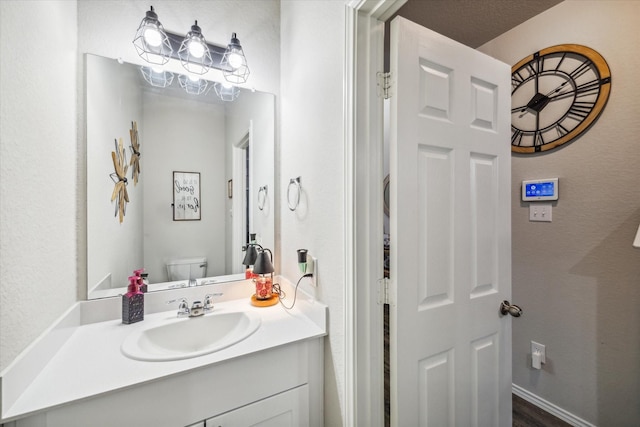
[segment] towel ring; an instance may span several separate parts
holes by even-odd
[[[299,204],[300,200],[301,186],[300,181],[301,183],[301,177],[299,177],[290,179],[287,191],[287,200],[288,206],[291,211],[295,211]],[[295,199],[295,203],[292,203],[291,198],[291,190],[292,186],[297,187],[297,190]]]
[[[264,209],[268,193],[268,189],[267,185],[260,187],[258,193],[258,208],[261,212]]]

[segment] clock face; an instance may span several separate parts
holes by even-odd
[[[602,112],[610,93],[611,77],[609,68],[603,57],[595,51],[584,46],[570,44],[550,47],[537,52],[522,60],[512,67],[512,86],[511,135],[512,151],[522,153],[532,153],[550,150],[571,141],[586,130]]]

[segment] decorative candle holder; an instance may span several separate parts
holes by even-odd
[[[273,275],[274,269],[272,263],[272,252],[266,248],[260,248],[258,251],[257,258],[254,265],[253,272],[259,276],[254,280],[256,289],[256,293],[251,298],[252,304],[256,306],[269,306],[277,304],[279,298],[278,295],[273,293]]]

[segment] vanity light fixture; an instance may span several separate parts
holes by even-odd
[[[223,56],[222,65],[227,67],[223,69],[223,74],[226,80],[231,83],[240,84],[246,82],[250,73],[244,52],[235,32],[234,32]]]
[[[239,97],[240,91],[238,87],[225,82],[225,83],[216,82],[213,86],[216,94],[222,101],[233,101]]]
[[[186,35],[178,51],[178,55],[184,68],[189,72],[200,75],[205,74],[210,68],[213,62],[210,51],[200,28],[195,20],[195,24],[191,26],[191,30]]]
[[[207,81],[196,76],[190,75],[179,75],[178,79],[181,87],[188,93],[194,95],[199,95],[205,92],[208,86],[208,82]]]
[[[142,66],[140,68],[143,76],[146,81],[152,86],[157,87],[164,88],[171,85],[174,78],[174,74],[168,71],[166,71],[158,67],[152,67]]]
[[[140,57],[152,64],[162,65],[167,63],[172,55],[173,49],[170,41],[152,6],[149,11],[146,12],[146,16],[142,20],[134,38],[133,43]]]
[[[232,34],[231,41],[226,47],[207,43],[196,20],[185,37],[165,30],[158,20],[158,16],[152,6],[142,21],[133,41],[139,56],[151,64],[162,65],[167,63],[171,58],[179,60],[185,69],[194,74],[203,75],[212,68],[221,70],[227,81],[237,84],[246,82],[250,73],[243,49],[235,33]]]

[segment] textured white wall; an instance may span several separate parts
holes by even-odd
[[[482,51],[511,64],[540,49],[557,44],[576,43],[592,47],[604,56],[612,72],[612,93],[601,117],[587,133],[569,145],[541,155],[514,155],[512,165],[513,191],[512,219],[513,231],[513,301],[524,308],[524,316],[513,321],[513,382],[596,425],[603,426],[636,426],[640,417],[640,258],[640,251],[631,246],[640,218],[640,176],[638,138],[640,131],[640,88],[638,82],[640,31],[640,2],[634,0],[620,1],[568,0],[480,47]],[[560,198],[553,208],[553,223],[532,223],[528,221],[528,204],[521,203],[519,191],[522,179],[560,177]],[[547,360],[542,372],[530,369],[530,340],[546,344]]]
[[[75,1],[52,1],[39,3],[37,9],[32,2],[2,1],[0,5],[0,289],[0,371],[4,368],[54,320],[76,300],[77,284],[77,179],[77,133],[76,100],[77,26]],[[38,30],[25,32],[25,27]]]
[[[343,87],[345,42],[345,4],[339,1],[292,1],[281,1],[281,97],[280,204],[281,249],[279,254],[282,273],[293,281],[299,277],[296,249],[305,248],[319,260],[317,296],[320,300],[329,306],[329,335],[325,347],[325,426],[343,426],[342,412],[345,376],[344,359],[345,349],[344,288],[345,261],[344,244],[345,237],[344,176],[344,128]],[[286,196],[289,179],[301,176],[303,191],[298,209],[292,213],[287,206]],[[309,286],[305,279],[301,287]]]

